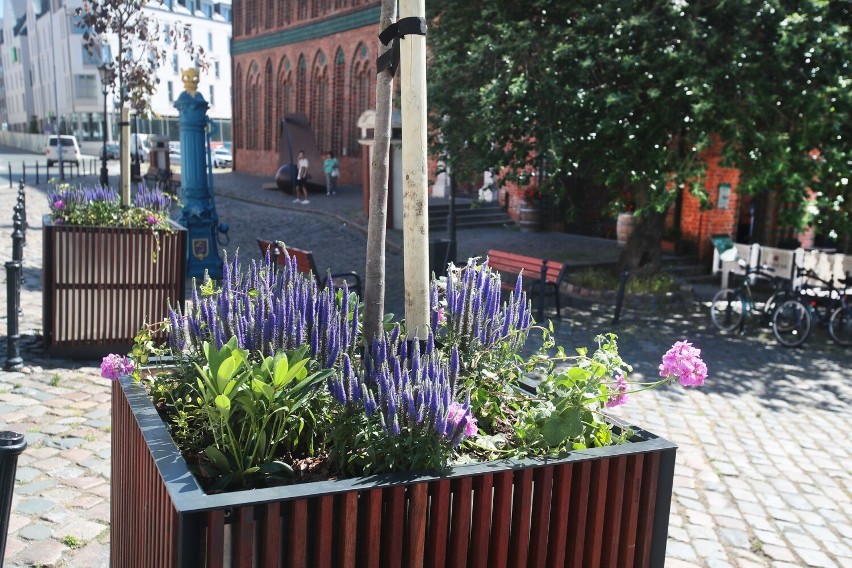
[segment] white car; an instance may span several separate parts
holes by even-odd
[[[212,157],[213,166],[218,168],[225,167],[231,167],[233,159],[231,152],[228,149],[220,147],[213,150]]]
[[[150,151],[147,145],[147,135],[131,134],[130,139],[130,158],[132,162],[136,162],[136,157],[138,152],[138,158],[140,162],[148,162],[150,158]]]
[[[174,164],[179,165],[181,158],[181,150],[179,142],[169,142],[169,158],[170,162]]]
[[[56,136],[54,135],[49,137],[47,145],[45,147],[45,152],[48,167],[52,166],[59,161],[59,148],[58,143],[61,143],[62,151],[62,163],[70,163],[79,164],[80,150],[76,137],[72,135],[66,135]]]

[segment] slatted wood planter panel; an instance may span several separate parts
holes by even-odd
[[[125,377],[113,386],[112,566],[301,567],[457,567],[656,567],[664,564],[676,446],[651,434],[642,433],[643,440],[623,446],[576,452],[563,459],[493,463],[459,467],[440,477],[405,475],[323,482],[206,496],[189,472],[142,387]]]
[[[185,293],[186,253],[186,229],[175,224],[173,233],[159,232],[156,236],[151,230],[137,229],[53,225],[49,217],[45,217],[43,247],[43,323],[46,349],[52,355],[80,358],[98,357],[113,352],[127,352],[142,324],[164,320],[167,314],[167,302],[183,302]],[[156,263],[153,257],[156,250]]]

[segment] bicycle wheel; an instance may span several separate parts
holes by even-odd
[[[772,331],[779,343],[788,347],[798,347],[808,338],[812,325],[812,320],[810,312],[804,304],[797,300],[787,300],[780,305],[772,316]]]
[[[772,316],[777,309],[785,300],[790,299],[790,294],[786,292],[776,292],[771,295],[762,306],[760,317],[761,324],[765,326],[767,325],[771,325],[772,321]]]
[[[713,296],[711,307],[711,319],[715,326],[723,331],[731,331],[737,328],[743,320],[745,311],[745,304],[741,296],[738,291],[731,288],[723,288]]]
[[[852,305],[848,306],[842,306],[836,309],[832,314],[829,323],[829,331],[831,336],[838,344],[846,346],[852,345]]]

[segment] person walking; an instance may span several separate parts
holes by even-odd
[[[300,150],[298,154],[296,190],[296,199],[292,202],[296,203],[300,203],[304,205],[309,204],[307,188],[307,182],[309,162],[305,155],[304,151]],[[300,189],[303,196],[300,200]]]
[[[327,184],[327,195],[335,195],[336,193],[337,182],[339,175],[339,163],[332,151],[328,151],[328,157],[323,163]]]

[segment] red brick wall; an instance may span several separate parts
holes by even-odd
[[[236,171],[273,177],[279,166],[277,129],[283,112],[304,112],[312,124],[320,153],[333,149],[340,162],[340,184],[360,184],[362,180],[361,148],[357,142],[356,122],[363,111],[375,107],[375,66],[378,28],[377,24],[318,36],[294,43],[234,55],[233,97],[235,166]],[[340,8],[333,7],[342,3],[312,1],[288,2],[264,2],[257,0],[234,0],[234,41],[253,37],[274,39],[276,33],[313,24],[321,25],[380,4],[376,1],[352,0]],[[250,87],[257,85],[257,110],[253,106]],[[304,73],[299,72],[299,60],[305,61]],[[271,85],[268,80],[267,63],[271,64]],[[289,88],[284,86],[289,75]],[[247,148],[256,139],[255,147]]]
[[[506,197],[508,194],[508,213],[515,221],[519,221],[519,208],[523,205],[525,200],[523,196],[523,188],[518,187],[515,183],[499,179],[497,185],[500,189],[498,192],[498,200],[501,205],[506,203]]]
[[[698,252],[699,259],[704,260],[713,256],[713,246],[708,237],[714,234],[736,235],[740,201],[740,197],[736,191],[740,174],[739,170],[720,166],[720,146],[716,145],[706,156],[707,168],[704,186],[713,208],[705,211],[700,210],[698,199],[687,191],[683,191],[683,203],[681,213],[681,238],[692,243]],[[731,192],[727,209],[716,209],[719,193],[719,185],[730,184]]]

